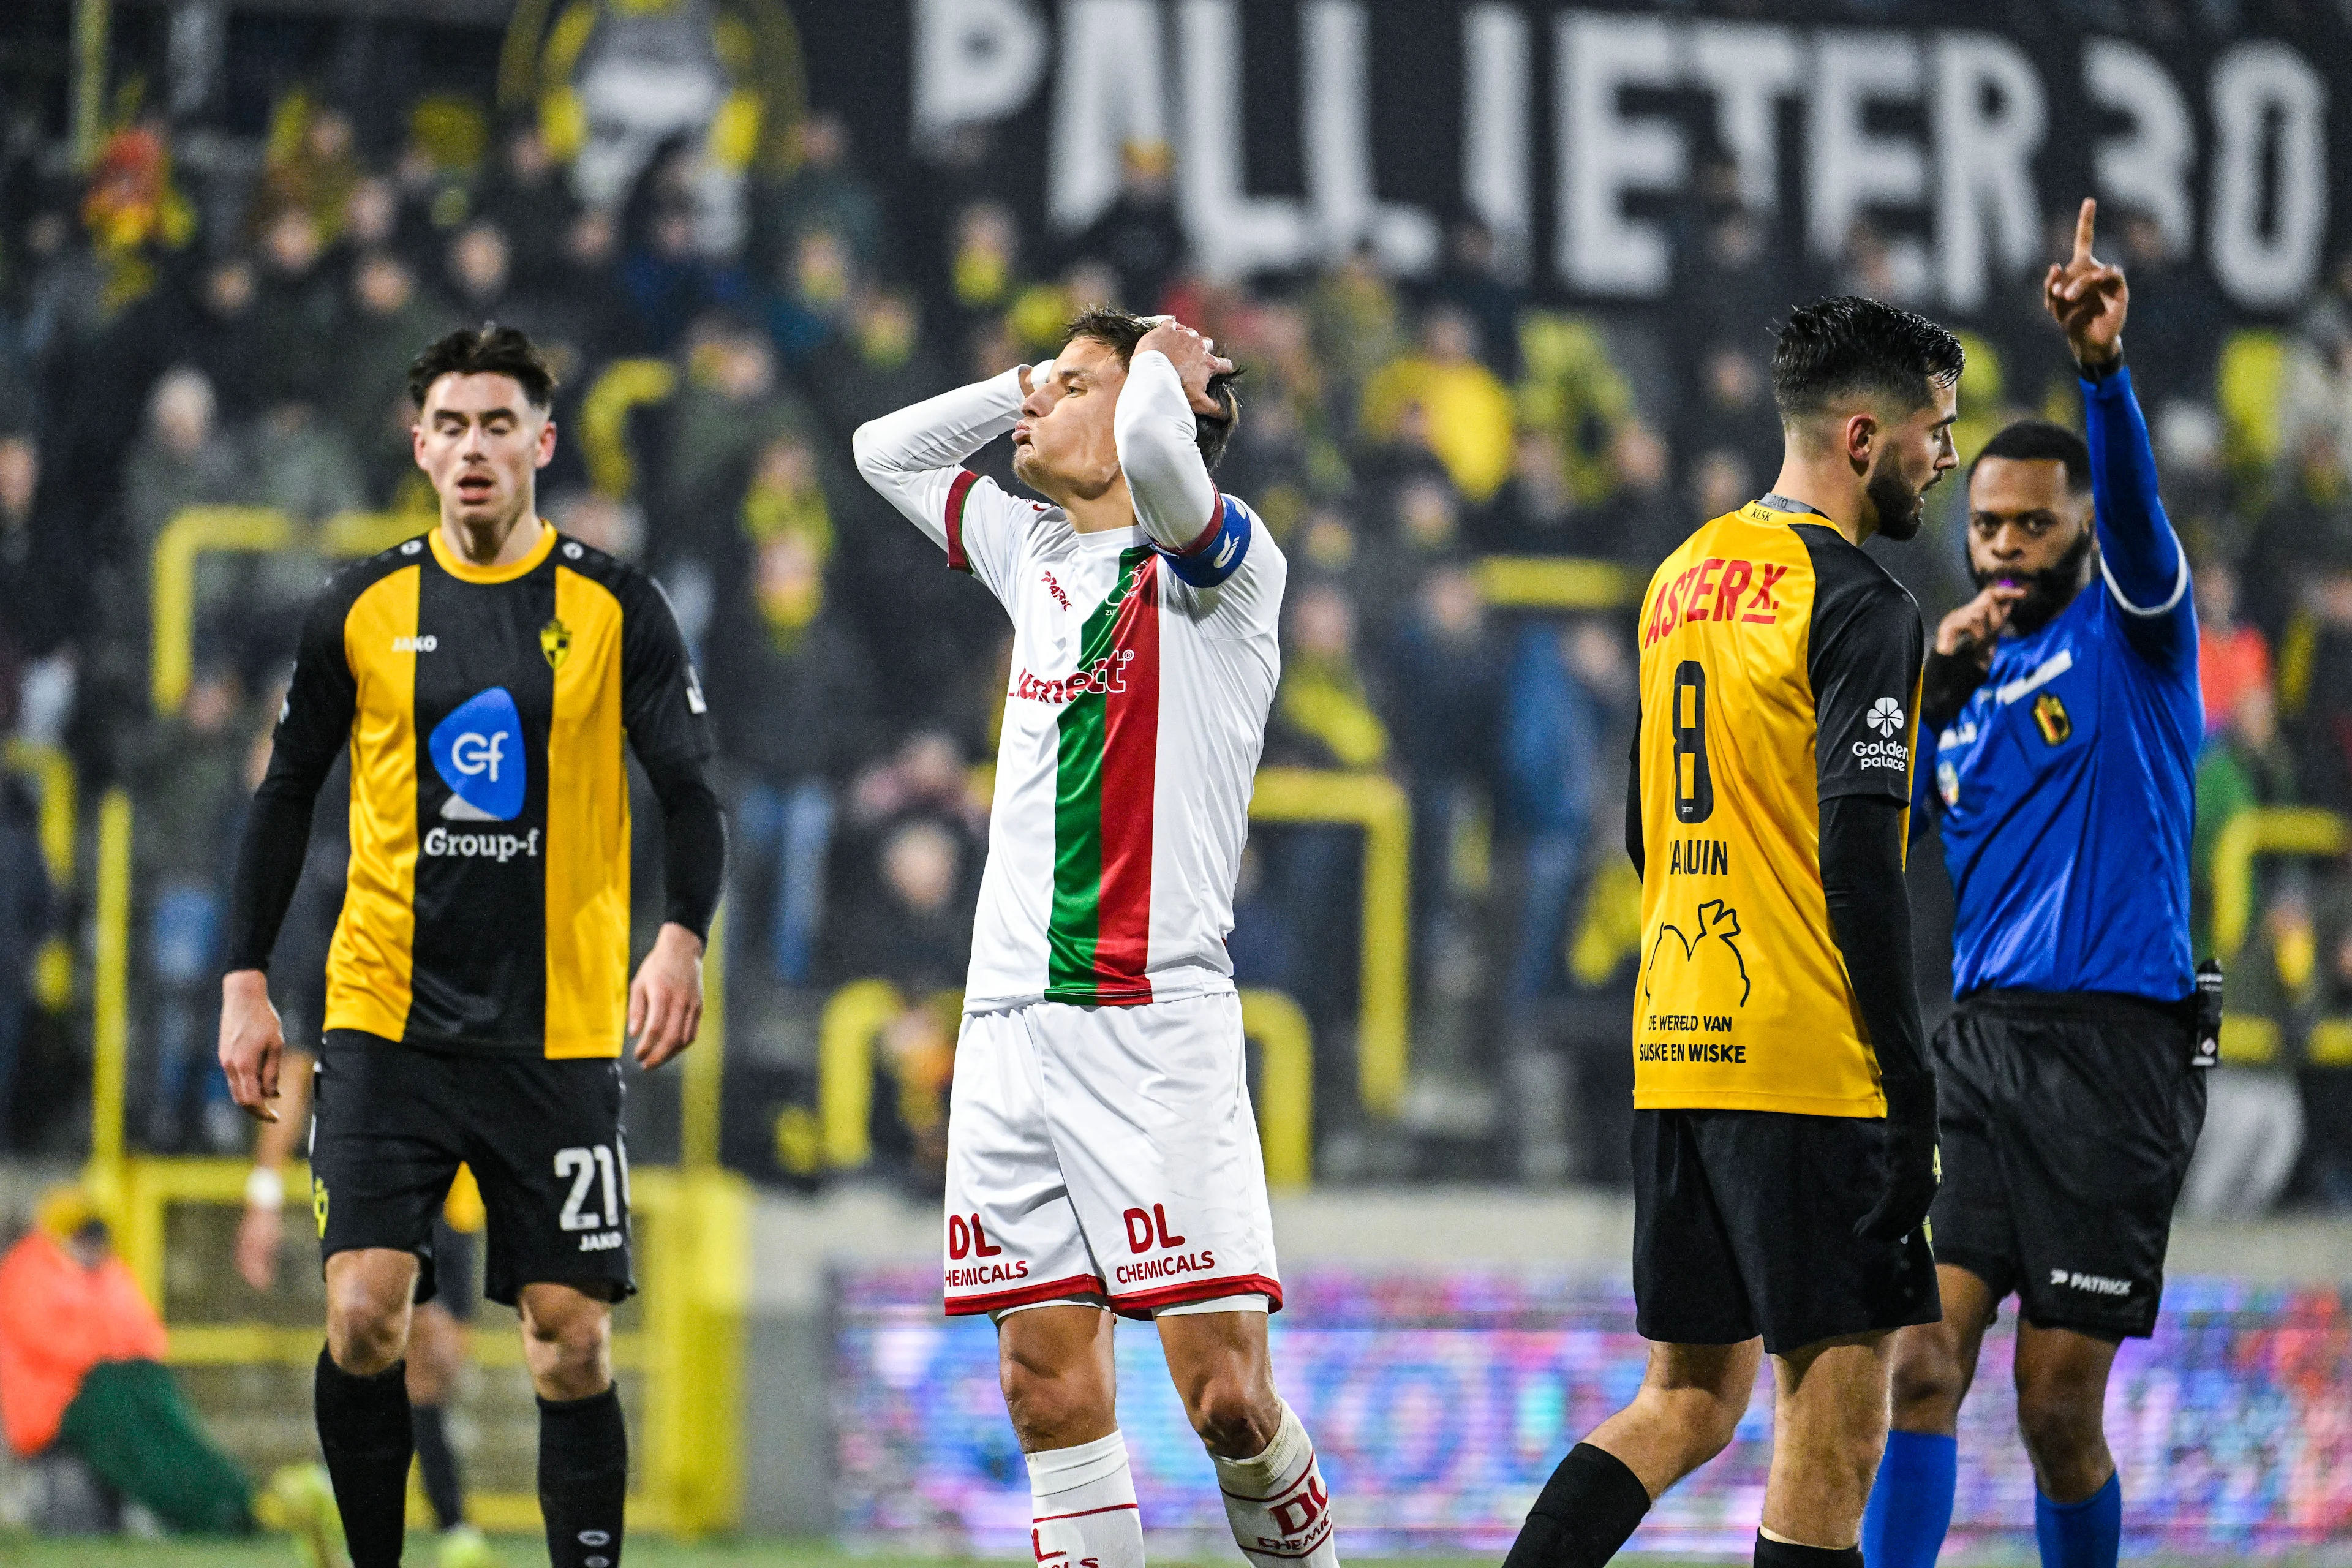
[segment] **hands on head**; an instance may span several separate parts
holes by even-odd
[[[1213,377],[1233,374],[1237,368],[1232,360],[1215,355],[1213,340],[1165,316],[1137,343],[1136,353],[1155,350],[1166,355],[1177,372],[1194,412],[1218,417],[1227,411],[1207,390]]]
[[[2128,308],[2128,289],[2121,268],[2097,260],[2092,252],[2096,200],[2085,197],[2079,210],[2073,255],[2064,265],[2052,264],[2043,283],[2043,304],[2064,331],[2074,357],[2085,370],[2105,370],[2121,356],[2121,335]]]

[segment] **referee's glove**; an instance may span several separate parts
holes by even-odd
[[[1895,1242],[1906,1237],[1927,1219],[1940,1180],[1937,1086],[1932,1073],[1883,1081],[1888,1109],[1881,1129],[1880,1167],[1884,1190],[1875,1206],[1854,1226],[1857,1237],[1881,1242]]]

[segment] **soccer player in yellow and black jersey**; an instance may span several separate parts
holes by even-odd
[[[328,958],[324,1035],[315,1080],[311,1164],[328,1295],[327,1345],[316,1366],[316,1422],[355,1568],[389,1568],[400,1560],[412,1426],[403,1364],[414,1302],[433,1297],[432,1221],[461,1162],[476,1173],[488,1215],[486,1294],[520,1310],[526,1360],[541,1401],[539,1491],[554,1568],[614,1568],[621,1554],[627,1444],[610,1366],[610,1305],[632,1290],[619,1053],[631,1034],[641,1066],[655,1068],[691,1043],[700,1019],[702,945],[723,878],[724,823],[704,773],[713,743],[701,692],[676,620],[659,589],[632,568],[556,532],[536,514],[535,475],[553,453],[550,372],[523,333],[489,325],[437,341],[411,367],[415,453],[441,501],[437,527],[341,574],[312,608],[237,865],[220,1057],[237,1102],[272,1121],[282,1037],[263,971],[300,874],[314,798],[339,751],[352,751],[349,885]],[[624,743],[643,764],[664,816],[667,920],[633,984],[628,979],[631,824]]]
[[[1655,1343],[1637,1397],[1570,1452],[1534,1505],[1507,1568],[1598,1568],[1623,1544],[1656,1497],[1728,1444],[1769,1352],[1777,1379],[1774,1453],[1753,1560],[1782,1568],[1860,1568],[1859,1524],[1887,1426],[1887,1336],[1939,1313],[1925,1219],[1936,1188],[1936,1098],[1914,992],[1904,856],[1924,634],[1910,595],[1858,546],[1874,533],[1907,540],[1919,529],[1923,492],[1949,470],[1961,348],[1950,333],[1913,313],[1851,296],[1799,309],[1781,331],[1772,367],[1786,451],[1773,493],[1702,526],[1657,570],[1640,611],[1640,713],[1627,814],[1626,846],[1643,879],[1642,972],[1635,1000],[1634,1280],[1640,1333]]]

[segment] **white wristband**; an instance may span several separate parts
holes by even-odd
[[[247,1174],[245,1190],[246,1205],[250,1209],[278,1210],[284,1205],[285,1188],[282,1175],[277,1169],[257,1165]]]

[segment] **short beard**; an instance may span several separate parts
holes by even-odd
[[[1865,493],[1876,514],[1878,534],[1893,542],[1906,542],[1916,536],[1924,521],[1924,491],[1911,488],[1895,470],[1890,458],[1874,463],[1865,483]]]
[[[2066,607],[2084,584],[2084,568],[2095,542],[2094,529],[2084,526],[2079,537],[2053,564],[2039,572],[2024,575],[2010,570],[1979,571],[1971,563],[1971,577],[1979,592],[2000,582],[2011,582],[2025,588],[2025,595],[2011,605],[2003,626],[2004,633],[2023,637],[2038,632]]]

